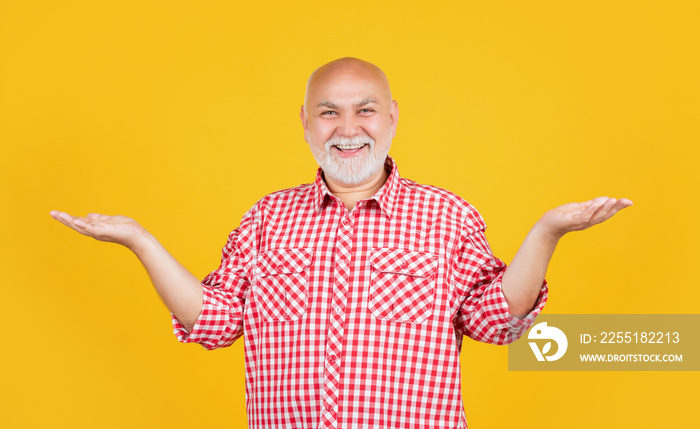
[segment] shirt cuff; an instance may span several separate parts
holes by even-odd
[[[507,313],[506,319],[508,333],[506,341],[509,343],[518,339],[532,326],[537,316],[543,309],[548,297],[548,285],[545,279],[543,281],[539,295],[531,311],[524,315],[514,315],[510,313],[506,299],[503,293],[501,279],[492,285],[492,290],[487,292],[492,294],[493,299],[502,302],[502,307]]]
[[[173,332],[180,343],[197,343],[209,350],[222,347],[221,340],[227,328],[230,313],[220,301],[220,298],[210,289],[203,286],[203,303],[202,310],[193,327],[192,331],[188,331],[175,315],[171,314],[171,319],[173,328]]]

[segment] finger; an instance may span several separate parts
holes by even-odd
[[[587,201],[579,203],[570,203],[562,207],[565,207],[569,205],[575,205],[579,207],[583,206],[583,210],[581,210],[581,212],[586,211],[584,210],[588,208],[592,205],[594,205],[594,204],[593,200],[588,200],[590,201]]]
[[[71,225],[71,228],[83,235],[91,237],[93,237],[93,235],[90,230],[84,227],[85,223],[75,223]]]
[[[612,217],[619,211],[623,209],[632,205],[632,201],[625,199],[620,199],[615,202],[612,206],[603,216],[599,222],[602,222]]]
[[[582,204],[587,204],[586,210],[581,213],[581,219],[587,222],[591,221],[591,220],[599,209],[604,206],[605,203],[608,199],[608,197],[598,197],[594,199],[589,201]]]
[[[87,218],[82,217],[78,217],[73,219],[73,225],[77,226],[84,230],[93,230],[95,226],[91,224]]]
[[[586,204],[591,204],[596,206],[599,207],[609,200],[609,196],[601,196],[593,199],[583,203]]]
[[[60,218],[56,218],[56,220],[60,222],[62,224],[70,228],[72,228],[72,227],[71,223],[64,220]]]
[[[84,227],[85,223],[64,212],[58,212],[54,218],[66,226],[84,235],[92,236],[92,234]]]
[[[626,208],[633,205],[634,204],[631,200],[623,198],[621,199],[619,199],[615,206],[618,210],[620,210],[624,208]]]
[[[72,221],[74,217],[71,215],[65,212],[59,212],[58,215],[59,219],[70,222],[71,221]]]
[[[72,227],[72,223],[73,217],[67,213],[58,211],[52,211],[51,214],[54,219],[69,227]]]
[[[591,220],[592,223],[600,223],[604,221],[610,217],[614,214],[613,208],[618,201],[614,198],[609,198],[595,213],[592,217]]]
[[[50,216],[54,219],[58,221],[60,219],[59,215],[61,212],[57,210],[51,210],[50,212]]]
[[[86,218],[90,220],[96,220],[103,221],[109,219],[111,216],[106,215],[97,213],[88,213],[90,214],[86,215]]]

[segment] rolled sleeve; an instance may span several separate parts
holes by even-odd
[[[177,318],[171,312],[173,331],[179,342],[186,343],[197,343],[210,350],[229,346],[244,333],[242,328],[244,301],[233,297],[227,297],[214,289],[203,285],[204,296],[202,310],[191,332],[187,330]]]
[[[502,280],[506,267],[505,263],[494,256],[483,233],[485,227],[466,238],[455,263],[454,270],[457,295],[456,299],[460,303],[453,320],[456,331],[478,341],[500,345],[508,344],[520,338],[534,322],[535,318],[542,310],[547,300],[548,290],[547,282],[543,281],[538,298],[532,310],[524,316],[511,314],[505,297],[502,291]]]
[[[472,319],[475,323],[470,327],[472,337],[478,340],[500,345],[508,344],[520,338],[533,324],[537,316],[543,309],[547,299],[548,291],[547,281],[543,281],[539,296],[532,310],[526,315],[515,315],[511,314],[505,297],[502,291],[501,275],[485,289],[482,299],[483,305],[477,307]]]

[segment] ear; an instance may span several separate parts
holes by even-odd
[[[392,103],[390,115],[392,132],[392,138],[396,136],[396,132],[399,114],[398,104],[396,100],[393,100]]]
[[[304,138],[307,143],[308,143],[308,118],[307,118],[304,106],[303,104],[300,109],[300,117],[302,124],[304,132]]]

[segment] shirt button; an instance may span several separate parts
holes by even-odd
[[[333,409],[333,405],[329,404],[328,405],[327,403],[326,408],[328,411],[332,411]]]
[[[334,355],[330,355],[329,357],[329,361],[332,363],[334,363],[336,359],[336,356]]]

